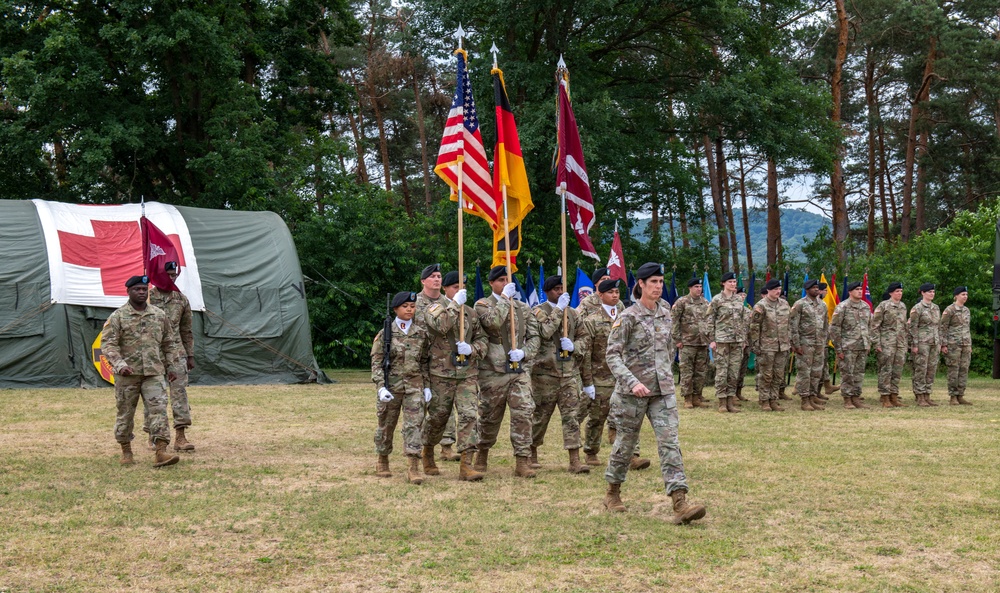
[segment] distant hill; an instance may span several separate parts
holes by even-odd
[[[824,226],[831,227],[831,222],[821,215],[803,210],[791,209],[781,209],[782,241],[787,259],[800,261],[804,259],[801,249],[802,245],[811,240],[817,231]],[[767,246],[767,216],[765,210],[751,209],[748,214],[752,249],[756,261],[765,261]],[[746,252],[742,223],[742,209],[734,209],[734,215],[738,247],[741,258],[745,258]],[[643,242],[648,241],[646,230],[650,217],[636,219],[632,233],[634,237]],[[669,228],[665,220],[661,229],[664,242],[669,240]],[[679,230],[679,224],[674,228]]]

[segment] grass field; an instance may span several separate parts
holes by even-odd
[[[975,406],[916,408],[909,394],[906,409],[847,411],[836,405],[821,413],[761,413],[753,403],[737,416],[706,410],[681,410],[681,438],[693,499],[707,504],[708,517],[692,526],[673,526],[662,519],[670,514],[659,471],[631,472],[622,493],[629,512],[615,515],[602,512],[603,470],[581,476],[568,475],[558,433],[552,433],[540,456],[545,467],[534,481],[512,478],[513,460],[505,426],[484,483],[458,482],[458,463],[443,464],[443,474],[418,487],[406,484],[401,442],[397,432],[391,479],[374,478],[374,391],[365,373],[344,373],[334,385],[190,388],[195,425],[188,435],[198,448],[175,466],[154,471],[151,451],[138,449],[136,467],[120,468],[112,431],[114,402],[111,390],[0,391],[0,510],[0,591],[652,591],[1000,591],[1000,445],[1000,382],[973,379],[967,397]],[[648,423],[643,428],[642,448],[655,454]],[[935,400],[946,402],[941,377]],[[868,403],[879,400],[868,383]]]

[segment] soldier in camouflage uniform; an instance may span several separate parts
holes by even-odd
[[[165,451],[170,441],[169,420],[167,416],[167,386],[164,374],[170,382],[177,378],[173,370],[182,351],[167,315],[159,308],[148,303],[148,276],[133,276],[125,283],[128,293],[128,301],[110,315],[103,329],[101,341],[102,352],[113,369],[117,412],[114,430],[115,438],[122,448],[121,465],[130,465],[134,463],[131,445],[136,407],[141,396],[148,415],[148,427],[155,444],[154,468],[176,464],[180,458]]]
[[[475,309],[488,338],[487,356],[479,360],[480,407],[479,412],[479,442],[475,465],[477,472],[487,471],[489,449],[494,445],[507,407],[511,409],[510,436],[516,460],[515,476],[533,479],[536,474],[529,466],[533,413],[535,407],[531,391],[530,370],[540,344],[538,324],[526,303],[514,299],[517,289],[509,279],[504,266],[493,267],[488,276],[492,293],[476,302]],[[514,341],[511,340],[511,307],[514,311]],[[522,372],[508,372],[508,368],[516,368]]]
[[[942,314],[940,324],[941,351],[944,355],[945,362],[948,368],[948,388],[951,405],[973,405],[964,399],[971,357],[971,350],[970,311],[965,305],[968,298],[968,292],[966,286],[961,286],[954,289],[954,303],[948,306]]]
[[[679,420],[671,367],[675,351],[672,343],[670,310],[668,304],[660,299],[663,288],[663,269],[661,264],[645,263],[636,273],[637,282],[635,292],[638,301],[626,310],[614,323],[608,340],[607,363],[616,379],[616,387],[612,399],[612,407],[619,409],[619,430],[604,477],[609,485],[603,504],[610,511],[623,513],[626,509],[620,498],[620,486],[625,481],[635,444],[638,440],[643,418],[649,417],[658,447],[661,470],[667,493],[672,497],[674,514],[671,520],[674,524],[688,523],[705,515],[705,506],[688,503],[686,499],[688,489],[678,437]]]
[[[830,379],[829,368],[829,356],[825,349],[823,356],[826,363],[823,368],[822,383],[824,387],[823,392],[820,393],[819,398],[824,403],[829,400],[828,395],[831,395],[841,389],[840,385],[833,385]],[[820,282],[819,285],[820,290],[819,299],[825,303],[828,289],[827,283]],[[828,307],[828,320],[832,315]]]
[[[912,386],[918,406],[923,407],[933,407],[939,405],[930,399],[932,389],[939,362],[940,340],[940,309],[933,301],[935,294],[935,284],[926,283],[920,286],[921,301],[911,308],[908,325],[908,336],[912,354],[913,372]]]
[[[610,279],[609,271],[607,267],[599,267],[592,273],[591,279],[595,288],[595,292],[580,300],[576,310],[580,317],[582,319],[601,309],[602,303],[600,296],[599,286],[603,282]],[[624,305],[621,309],[624,310]]]
[[[749,401],[742,394],[745,384],[745,379],[749,371],[749,362],[750,352],[749,348],[744,348],[736,388],[736,398],[734,402],[737,409],[741,409],[742,401]],[[752,308],[746,301],[747,294],[744,288],[738,287],[736,295],[744,300],[744,314],[743,319],[749,325],[750,314],[752,313]],[[749,335],[749,326],[744,331],[744,335]]]
[[[444,278],[442,285],[447,297],[447,305],[436,302],[429,304],[422,317],[430,335],[429,357],[430,388],[433,396],[428,405],[423,427],[423,468],[426,475],[439,475],[440,471],[434,462],[434,447],[451,423],[454,412],[458,412],[457,446],[460,456],[459,479],[465,481],[480,481],[484,476],[473,469],[473,455],[478,444],[477,415],[479,393],[477,361],[486,355],[488,342],[475,310],[465,304],[467,299],[466,289],[460,287],[457,271],[450,271]],[[456,365],[456,356],[465,356],[465,365]],[[460,313],[464,308],[464,325],[460,325]],[[464,327],[464,337],[459,335],[459,327]]]
[[[405,455],[409,458],[408,482],[418,485],[424,482],[420,467],[422,438],[421,429],[426,405],[432,398],[429,373],[429,351],[430,341],[427,329],[415,320],[417,295],[412,292],[400,292],[393,297],[391,304],[396,319],[386,320],[389,327],[389,359],[390,367],[387,381],[384,368],[386,327],[379,331],[374,340],[371,352],[371,378],[377,389],[377,400],[376,408],[378,424],[374,438],[377,456],[376,476],[390,478],[389,457],[393,449],[393,435],[401,413],[403,417],[402,435]]]
[[[819,299],[819,280],[811,279],[805,282],[806,296],[796,301],[791,308],[789,320],[791,346],[796,355],[795,361],[796,371],[795,391],[801,399],[801,410],[806,411],[825,410],[819,396],[822,383],[823,369],[826,364],[826,344],[828,332],[827,305]]]
[[[878,372],[878,388],[883,407],[904,407],[898,397],[901,374],[906,361],[907,341],[907,307],[902,301],[903,292],[902,283],[894,282],[889,285],[883,300],[875,309],[871,324],[872,344],[877,354]]]
[[[869,408],[861,399],[862,387],[867,357],[871,345],[870,332],[870,325],[872,313],[868,303],[862,300],[862,283],[854,282],[847,285],[849,298],[838,305],[830,321],[830,334],[843,375],[842,388],[845,409]]]
[[[740,411],[735,404],[735,395],[745,348],[747,347],[747,331],[746,312],[743,299],[736,292],[736,274],[727,271],[722,277],[722,291],[714,297],[706,312],[707,324],[711,338],[710,348],[714,351],[716,368],[715,383],[720,412],[736,413]]]
[[[703,296],[703,288],[701,279],[693,278],[688,283],[689,294],[677,299],[672,308],[673,324],[672,338],[679,353],[680,386],[685,408],[708,407],[703,404],[702,396],[705,379],[709,365],[708,345],[710,341],[706,325],[706,314],[709,303]]]
[[[569,472],[575,474],[589,473],[589,467],[581,463],[579,453],[581,443],[579,422],[577,416],[580,398],[578,359],[574,354],[576,342],[580,341],[584,332],[583,325],[576,311],[569,307],[570,295],[564,292],[561,276],[550,276],[544,280],[543,287],[547,300],[532,310],[539,326],[540,340],[539,351],[531,370],[532,393],[535,405],[533,419],[531,452],[529,466],[533,469],[539,469],[537,450],[543,443],[550,419],[557,405],[560,412],[564,447],[569,455]],[[560,351],[565,353],[565,360],[560,360]],[[566,333],[563,331],[564,312]]]
[[[586,455],[586,464],[592,466],[600,465],[597,455],[600,450],[602,432],[610,410],[610,401],[615,382],[614,377],[606,363],[607,340],[612,326],[622,311],[618,287],[622,281],[609,279],[604,281],[597,287],[602,300],[601,309],[592,312],[582,320],[583,332],[576,344],[576,352],[579,358],[581,380],[583,385],[583,395],[578,417],[579,423],[586,419],[585,438],[583,448]]]
[[[784,382],[784,373],[787,365],[791,347],[789,322],[790,310],[788,303],[781,296],[781,282],[773,278],[765,284],[766,294],[755,304],[751,317],[749,334],[750,348],[757,358],[757,381],[758,395],[762,411],[785,411],[780,406],[778,401],[780,385]]]

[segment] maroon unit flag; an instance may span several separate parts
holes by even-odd
[[[627,285],[627,277],[624,262],[623,251],[619,234],[616,228],[607,266],[610,278],[625,281]]]
[[[594,223],[595,211],[577,125],[568,94],[568,79],[564,74],[560,81],[559,89],[558,146],[559,154],[557,172],[557,195],[564,189],[571,226],[584,255],[600,260],[589,236],[589,232]]]
[[[178,262],[178,266],[182,266],[183,262],[179,256],[179,251],[169,237],[144,216],[140,220],[143,248],[143,260],[146,274],[149,278],[150,283],[157,288],[166,291],[179,291],[164,269],[165,264],[170,261]]]

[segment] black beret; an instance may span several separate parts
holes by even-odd
[[[804,289],[808,290],[809,289],[813,287],[818,286],[819,282],[818,280],[814,279],[809,279],[811,280],[807,280],[804,284]]]
[[[902,283],[898,282],[893,282],[889,284],[886,292],[889,293],[902,289],[903,287]]]
[[[925,283],[920,286],[919,291],[923,293],[923,292],[934,291],[935,289],[935,284],[931,283]]]
[[[393,298],[391,302],[391,308],[395,309],[396,308],[406,303],[416,301],[416,292],[398,292]]]
[[[742,287],[737,287],[736,294],[746,294],[746,289]]]
[[[543,284],[543,291],[547,292],[554,289],[554,288],[563,284],[561,276],[557,275],[553,275],[546,278]]]
[[[697,285],[701,285],[702,284],[702,280],[698,278],[693,278],[688,281],[687,286],[690,287]]]
[[[768,291],[768,289],[766,286],[766,284],[761,288],[760,293],[762,295],[766,295]]]
[[[598,290],[603,293],[614,289],[618,289],[620,285],[621,281],[620,279],[609,279],[599,283]]]
[[[429,276],[435,272],[441,272],[441,267],[439,263],[429,265],[422,270],[421,275],[421,280],[427,279]]]
[[[662,264],[651,262],[647,262],[638,269],[635,275],[636,279],[645,280],[653,276],[663,276],[664,274]]]
[[[593,273],[591,277],[592,282],[596,285],[600,282],[601,278],[609,275],[609,271],[607,267],[598,267]]]
[[[442,286],[449,286],[454,285],[459,283],[459,276],[457,271],[454,270],[447,273],[443,278],[442,282]]]
[[[488,280],[491,282],[501,278],[506,275],[506,266],[494,266],[490,271],[488,275]]]
[[[125,287],[130,288],[138,284],[148,285],[149,281],[148,276],[142,275],[144,276],[133,276],[125,282]]]
[[[178,263],[174,261],[167,261],[164,266],[164,270],[167,271],[177,270],[178,268]]]
[[[736,274],[732,272],[727,272],[722,275],[721,282],[725,282],[731,280],[735,280],[736,278]]]
[[[780,280],[776,279],[771,279],[765,283],[764,290],[769,291],[778,288],[780,288],[782,284]]]
[[[954,289],[953,293],[954,297],[964,292],[968,292],[968,290],[966,286],[959,286]]]
[[[850,292],[862,286],[862,282],[852,282],[847,284],[847,291]]]
[[[818,286],[821,291],[823,290],[827,290],[828,287],[826,283],[820,282],[818,285]]]

